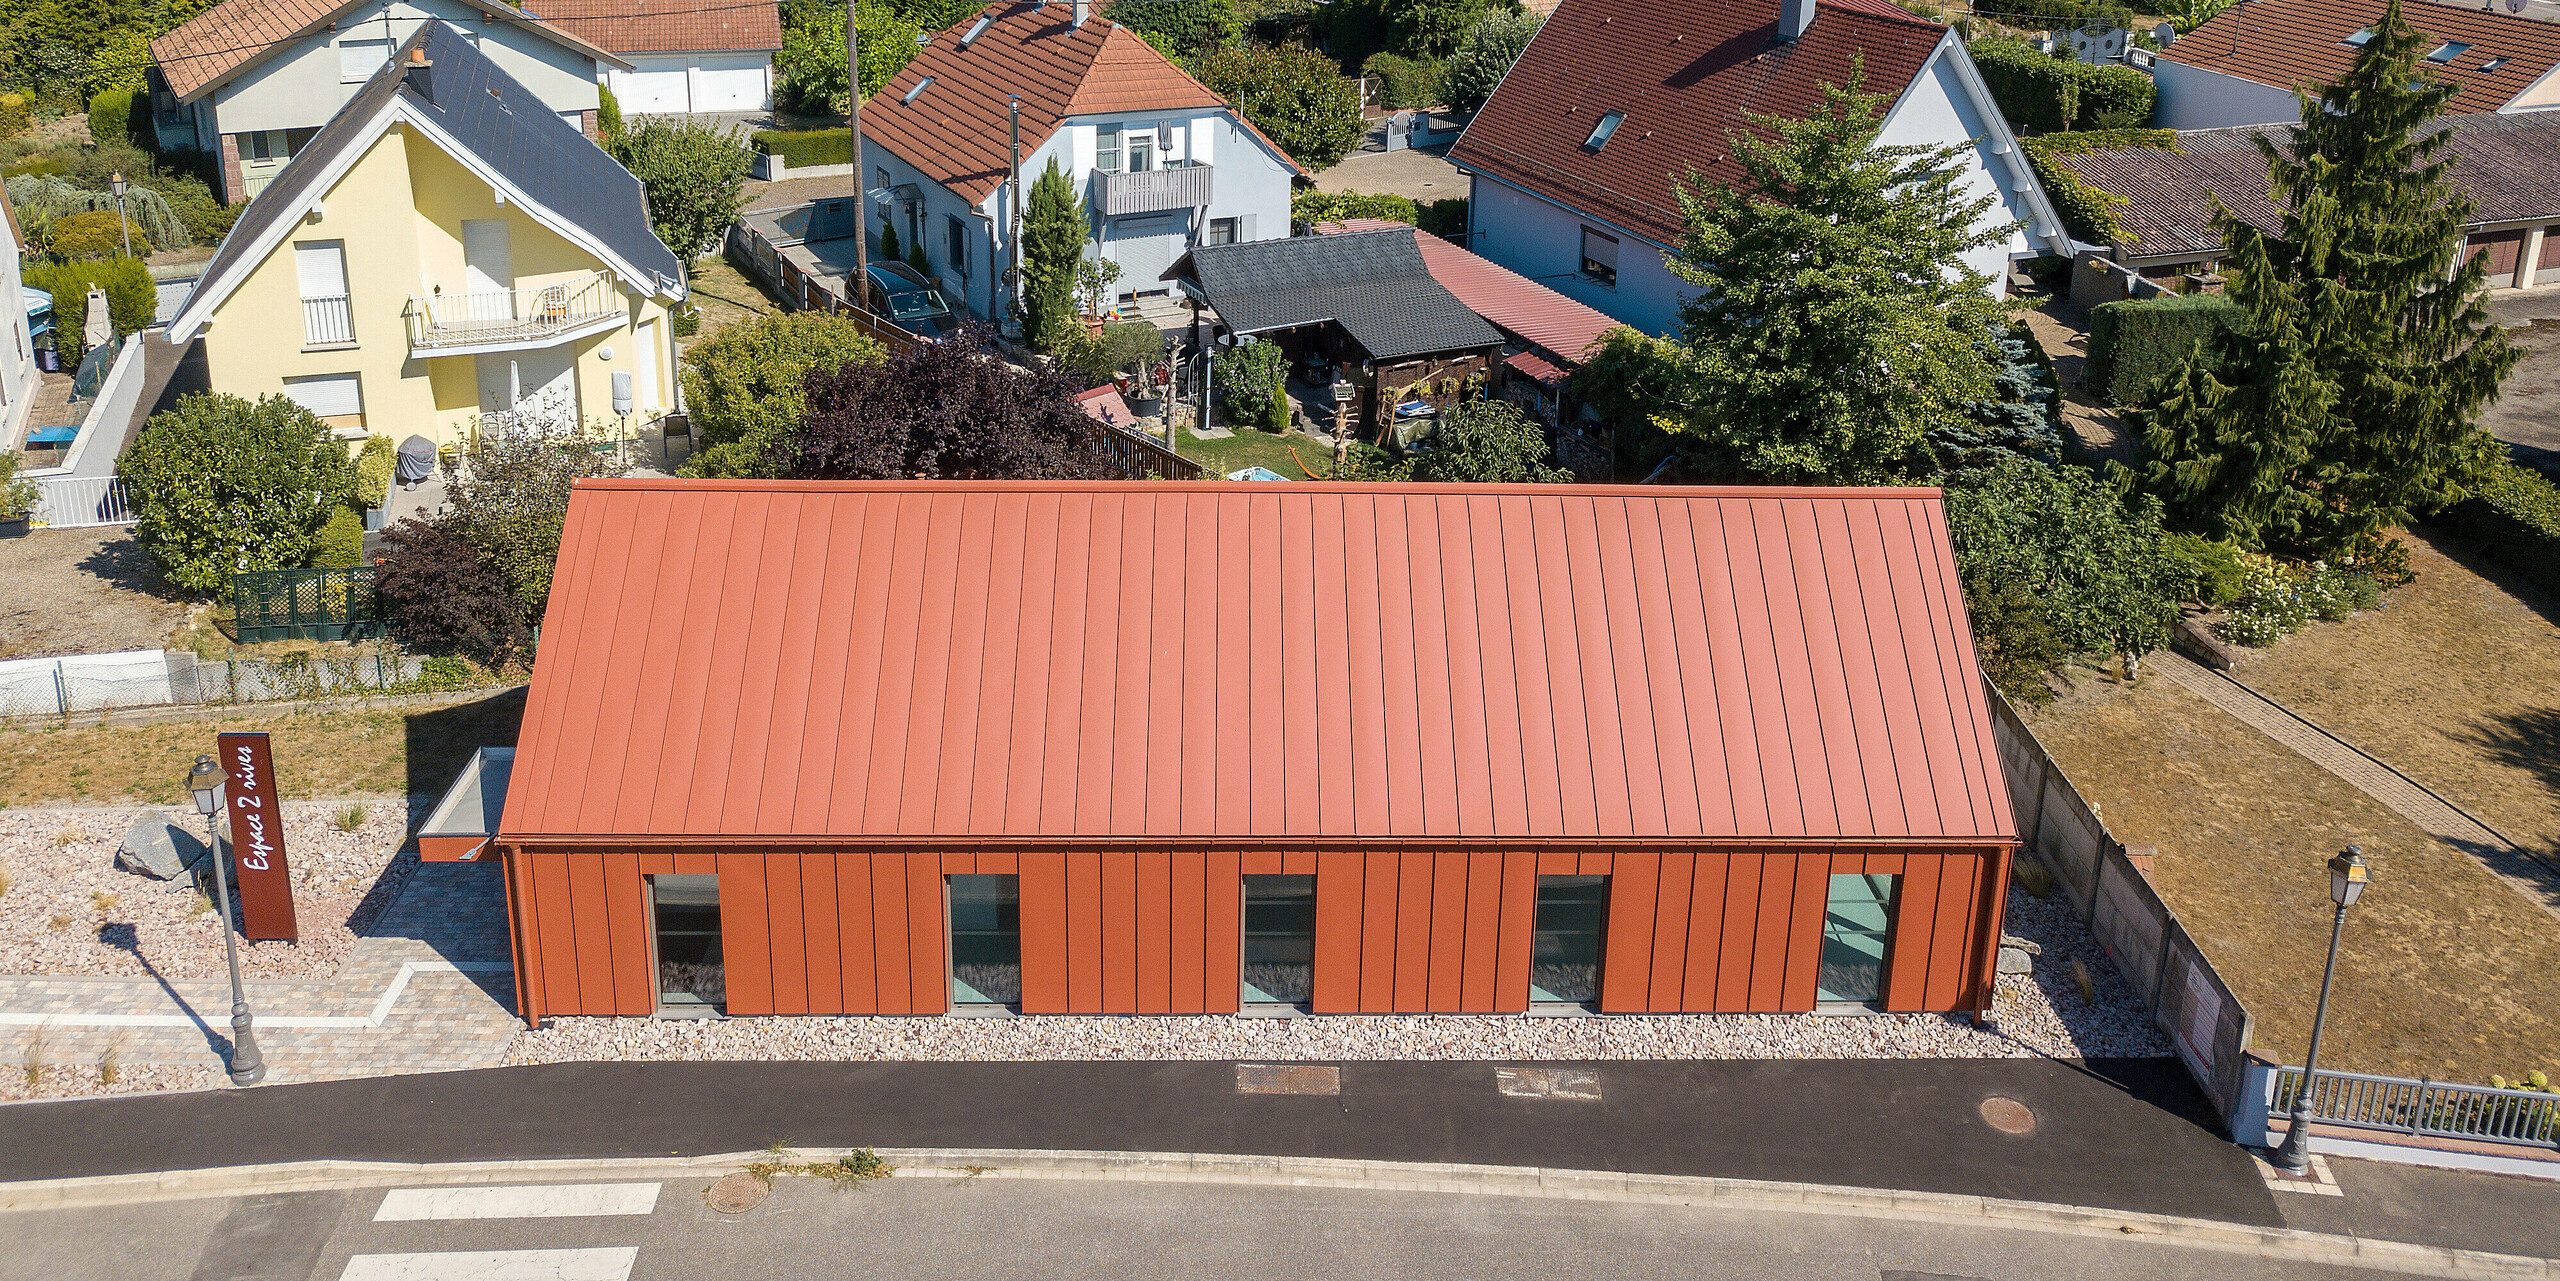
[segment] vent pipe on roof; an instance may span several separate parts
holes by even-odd
[[[1791,42],[1798,40],[1804,35],[1814,20],[1816,5],[1815,0],[1779,0],[1778,36],[1781,40]]]

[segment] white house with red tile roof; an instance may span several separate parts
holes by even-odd
[[[2067,234],[1960,40],[1951,29],[1879,0],[1736,0],[1704,5],[1673,0],[1563,0],[1448,154],[1471,177],[1469,248],[1497,263],[1648,333],[1668,333],[1691,289],[1663,261],[1685,234],[1674,185],[1693,171],[1710,187],[1741,181],[1730,137],[1754,130],[1749,115],[1798,116],[1820,103],[1823,83],[1844,85],[1863,67],[1863,91],[1888,97],[1881,145],[1965,146],[1963,186],[1970,194],[1995,198],[1983,217],[1987,227],[2013,226],[2006,238],[1973,253],[1967,265],[1992,276],[2000,291],[2011,259],[2069,253]]]
[[[753,112],[771,109],[774,80],[772,61],[782,42],[778,5],[767,2],[705,4],[703,0],[527,0],[542,19],[628,61],[628,68],[600,67],[604,82],[625,114]]]
[[[1090,252],[1121,265],[1115,291],[1121,298],[1169,290],[1161,275],[1189,246],[1284,237],[1290,233],[1290,185],[1300,168],[1231,107],[1128,30],[1095,15],[1082,3],[1021,3],[998,4],[935,35],[899,75],[864,104],[862,122],[872,192],[867,227],[894,226],[902,246],[920,244],[947,294],[983,318],[1004,315],[1001,279],[1011,252],[1011,101],[1019,104],[1020,182],[1026,192],[1053,160],[1071,179],[1092,217]]]
[[[2295,89],[2314,89],[2346,72],[2386,10],[2387,0],[2254,0],[2226,10],[2160,52],[2152,69],[2159,94],[2152,125],[2182,130],[2293,123],[2301,119]],[[2560,108],[2560,24],[2476,6],[2462,10],[2410,4],[2403,11],[2410,25],[2432,38],[2422,68],[2428,76],[2457,86],[2448,114],[2509,113]]]

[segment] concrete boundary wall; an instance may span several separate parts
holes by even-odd
[[[2027,849],[2043,863],[2175,1047],[2180,1058],[2235,1134],[2253,1128],[2242,1114],[2250,1104],[2265,1105],[2246,1087],[2252,1017],[2100,818],[2005,699],[1985,681],[1996,744],[2021,833],[2027,834]],[[2263,1132],[2263,1115],[2253,1127]]]

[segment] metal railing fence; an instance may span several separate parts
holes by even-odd
[[[351,302],[347,294],[329,296],[311,296],[302,299],[306,338],[306,343],[313,345],[349,343],[354,341]]]
[[[39,497],[31,513],[34,524],[53,528],[93,527],[134,523],[135,519],[125,482],[113,476],[91,477],[59,477],[36,480]]]
[[[417,349],[542,340],[571,327],[625,315],[626,306],[609,272],[598,271],[572,280],[508,290],[411,296],[404,313],[410,347]]]
[[[2309,1115],[2318,1123],[2406,1134],[2560,1148],[2560,1094],[2345,1072],[2321,1071],[2309,1095]],[[2303,1069],[2286,1065],[2275,1072],[2273,1115],[2289,1115],[2302,1088]]]
[[[343,569],[297,569],[241,572],[234,575],[235,638],[240,644],[287,639],[344,640],[376,635],[380,628],[375,595],[375,571],[370,565]]]

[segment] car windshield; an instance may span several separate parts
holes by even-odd
[[[936,289],[922,289],[889,293],[888,304],[892,319],[899,320],[922,319],[947,312],[950,308]]]

